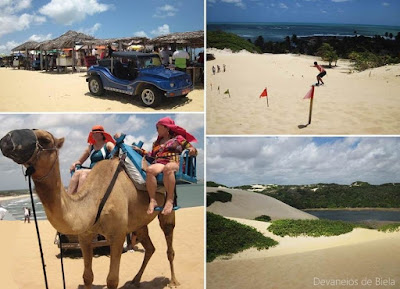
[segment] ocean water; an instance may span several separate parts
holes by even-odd
[[[178,205],[182,208],[187,208],[191,207],[204,206],[204,184],[203,183],[199,184],[183,185],[178,185],[177,187]],[[17,220],[24,220],[24,207],[32,208],[30,196],[26,198],[22,198],[13,200],[6,201],[2,201],[1,205],[8,210],[9,213]],[[37,218],[39,220],[45,220],[47,219],[44,211],[43,206],[38,197],[34,193],[34,200]],[[33,212],[31,209],[32,213],[31,221],[33,217]]]
[[[400,33],[400,26],[389,26],[367,25],[345,24],[329,24],[307,23],[207,23],[207,30],[210,31],[221,30],[227,32],[233,33],[246,39],[251,39],[253,42],[260,34],[264,39],[264,41],[275,41],[273,42],[283,41],[286,36],[291,36],[295,33],[298,37],[317,36],[355,36],[354,31],[357,31],[357,35],[371,36],[379,35],[384,36],[385,32],[392,33],[395,37],[399,31]]]
[[[304,210],[304,211],[317,217],[321,219],[337,220],[353,222],[400,222],[400,210],[392,211],[388,211],[376,210],[370,209],[372,210],[358,210],[360,211],[354,210]]]

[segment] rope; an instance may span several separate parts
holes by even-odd
[[[63,282],[63,288],[66,289],[65,281],[64,268],[63,261],[63,257],[62,242],[61,235],[58,231],[58,235],[60,244],[60,254],[61,266]]]
[[[29,184],[29,188],[32,206],[33,213],[35,222],[36,229],[38,240],[41,258],[42,263],[43,271],[45,282],[46,289],[48,289],[48,285],[46,271],[45,267],[46,267],[44,260],[40,236],[39,229],[37,221],[36,212],[34,203],[33,196],[31,181],[31,174],[35,173],[34,172],[34,168],[32,167],[28,167],[27,171],[25,176],[28,176]]]

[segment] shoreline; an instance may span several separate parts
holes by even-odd
[[[0,196],[0,202],[12,200],[26,198],[26,197],[30,197],[30,194],[28,193],[25,194],[12,196]]]
[[[365,207],[361,208],[314,208],[300,209],[303,211],[365,211],[369,210],[380,211],[399,211],[400,213],[400,208],[378,208],[368,207]]]

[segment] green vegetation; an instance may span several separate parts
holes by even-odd
[[[246,50],[253,53],[261,53],[260,49],[253,44],[240,37],[235,34],[221,31],[207,31],[207,47],[210,47],[219,49],[230,48],[233,52],[237,52],[242,50]]]
[[[325,61],[329,62],[329,67],[333,66],[331,65],[333,61],[337,62],[338,58],[338,56],[336,52],[331,45],[327,43],[323,43],[321,47],[318,50],[317,55],[321,57],[323,61]],[[335,65],[336,67],[336,64]]]
[[[392,224],[388,224],[381,226],[378,230],[378,231],[387,232],[393,232],[400,231],[400,223],[394,223]]]
[[[356,225],[349,223],[340,221],[324,220],[279,220],[273,221],[272,225],[268,227],[268,230],[276,235],[283,236],[281,237],[288,236],[294,237],[303,235],[308,236],[316,237],[323,236],[335,236],[351,232]]]
[[[212,181],[207,181],[206,184],[207,187],[217,187],[222,186],[220,187],[225,187],[227,186],[217,183],[216,183]]]
[[[282,186],[274,192],[264,191],[262,193],[275,198],[289,205],[299,209],[322,208],[358,208],[362,207],[381,208],[400,208],[400,184],[396,183],[391,184],[373,185],[363,182],[356,182],[351,185],[353,186],[333,184],[322,184],[303,186]]]
[[[207,213],[207,262],[211,262],[218,256],[237,253],[249,248],[254,247],[258,249],[267,249],[278,244],[277,242],[263,235],[254,228],[240,224],[237,222],[226,219],[224,217],[208,212]]]
[[[213,203],[217,201],[224,203],[229,202],[232,200],[232,194],[228,193],[224,191],[219,190],[216,192],[208,192],[207,195],[207,207],[209,206]]]
[[[26,189],[22,189],[24,190],[10,190],[0,191],[0,196],[4,196],[2,197],[9,196],[17,196],[29,193],[30,192]]]
[[[353,63],[356,70],[362,71],[371,68],[379,67],[387,64],[391,64],[398,63],[398,59],[394,58],[389,55],[378,55],[367,51],[365,52],[353,52],[349,54],[349,58]]]
[[[243,186],[239,186],[233,187],[236,189],[244,190],[248,190],[252,188],[252,185],[241,185]]]
[[[255,220],[259,221],[270,222],[271,220],[270,216],[264,215],[263,215],[256,217]]]
[[[351,59],[354,63],[356,69],[361,70],[393,63],[400,63],[400,57],[398,53],[400,49],[400,31],[393,41],[393,35],[389,34],[385,37],[378,35],[374,37],[367,37],[358,35],[354,37],[319,36],[305,37],[298,38],[295,34],[291,37],[287,36],[280,42],[275,42],[271,41],[265,42],[262,36],[258,36],[254,41],[254,45],[258,52],[279,54],[284,53],[289,53],[313,55],[321,56],[324,61],[328,61],[331,68],[331,62],[335,62],[340,58]],[[221,49],[225,47],[232,48],[233,45],[227,41],[225,36],[220,39],[217,35],[211,37],[212,41],[208,40],[208,47],[215,47]],[[207,37],[212,34],[214,31],[209,31]],[[247,42],[253,45],[250,38]],[[239,41],[236,36],[234,43]],[[245,48],[241,48],[251,52],[251,50]]]

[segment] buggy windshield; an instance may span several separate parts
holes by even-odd
[[[142,68],[157,67],[161,66],[161,61],[158,55],[154,54],[151,55],[138,57],[138,68]]]

